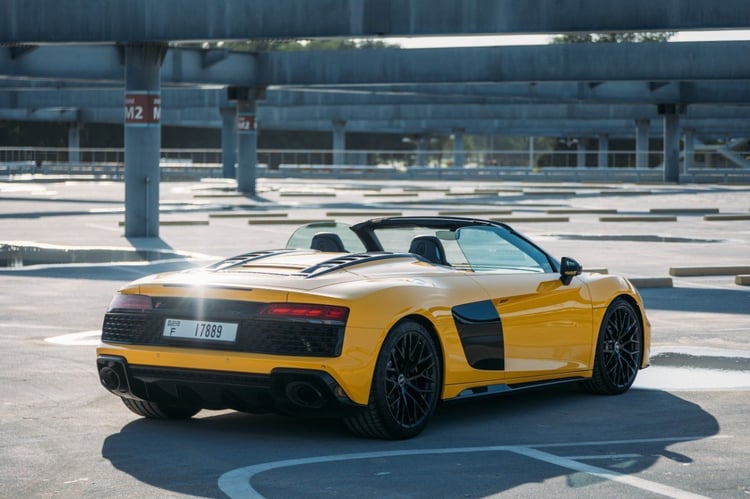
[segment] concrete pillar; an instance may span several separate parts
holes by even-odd
[[[465,129],[453,129],[454,145],[454,168],[464,168],[464,137]]]
[[[679,183],[680,171],[680,160],[679,162],[680,141],[679,115],[675,106],[664,106],[663,118],[664,130],[663,150],[664,162],[664,182],[669,183]]]
[[[646,169],[649,165],[649,134],[650,120],[636,120],[636,169]]]
[[[237,165],[235,174],[237,181],[237,187],[238,191],[248,195],[255,195],[256,191],[257,163],[257,139],[256,106],[257,101],[265,98],[265,87],[228,87],[227,92],[227,98],[231,101],[236,101],[237,155]]]
[[[220,110],[222,122],[222,176],[225,178],[236,178],[235,165],[237,161],[237,111],[236,107],[222,107]]]
[[[529,138],[528,161],[528,165],[529,169],[533,170],[535,167],[535,161],[534,157],[535,155],[535,151],[534,136],[530,137]]]
[[[76,165],[80,164],[80,135],[83,124],[79,122],[69,124],[68,129],[68,163],[72,165]]]
[[[609,135],[603,134],[598,136],[598,145],[597,168],[607,168],[609,165],[608,159],[609,155]]]
[[[694,163],[695,133],[695,129],[684,129],[684,154],[683,173],[686,173],[693,168]]]
[[[237,187],[239,192],[249,195],[256,195],[257,146],[257,129],[255,116],[256,110],[256,99],[237,100],[238,155],[238,161],[236,173]]]
[[[422,135],[416,137],[416,166],[420,168],[426,167],[426,137]]]
[[[333,134],[333,166],[343,166],[346,162],[346,136],[345,131],[346,121],[342,120],[332,120]]]
[[[582,138],[579,138],[577,144],[576,164],[577,168],[586,168],[586,139]]]
[[[125,45],[125,122],[124,126],[125,166],[125,237],[159,237],[159,193],[160,171],[159,165],[161,140],[160,115],[161,108],[160,95],[160,68],[167,49],[166,45],[151,43]]]

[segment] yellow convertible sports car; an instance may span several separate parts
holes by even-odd
[[[202,409],[233,409],[238,411],[328,415],[341,418],[352,432],[367,437],[402,439],[413,437],[424,429],[439,403],[553,383],[576,381],[593,393],[618,394],[630,389],[639,369],[648,366],[650,330],[640,295],[624,277],[583,273],[580,264],[567,257],[559,262],[506,224],[476,219],[452,217],[395,217],[369,220],[352,226],[340,223],[316,223],[298,228],[284,249],[249,252],[203,268],[153,275],[124,286],[114,297],[105,315],[97,362],[101,383],[135,413],[151,418],[189,418]]]

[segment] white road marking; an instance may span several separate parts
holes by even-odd
[[[101,330],[93,330],[57,336],[45,339],[46,342],[59,345],[72,346],[96,346],[100,344]]]
[[[59,330],[64,328],[59,326],[45,325],[32,324],[18,323],[0,323],[0,328],[9,329],[17,329],[21,328],[26,329],[50,329]]]
[[[670,486],[647,480],[631,475],[627,475],[606,469],[593,466],[571,459],[547,453],[536,449],[519,447],[513,450],[513,452],[535,459],[569,469],[612,481],[628,485],[645,491],[679,499],[707,499],[707,497]]]
[[[591,455],[569,456],[564,456],[565,459],[578,460],[576,461],[589,460],[596,460],[619,459],[630,459],[643,457],[643,454],[634,454],[603,454]]]
[[[621,483],[653,493],[676,498],[706,499],[703,496],[640,478],[585,464],[570,458],[558,456],[539,450],[541,448],[555,448],[650,443],[673,443],[712,438],[732,438],[728,436],[696,436],[692,437],[662,438],[550,444],[539,444],[528,446],[503,446],[467,447],[436,449],[418,449],[345,454],[292,459],[258,464],[228,471],[219,478],[218,487],[230,498],[264,498],[261,494],[254,489],[250,483],[254,476],[264,472],[281,468],[321,463],[363,459],[442,454],[451,454],[485,452],[511,452],[565,468]]]

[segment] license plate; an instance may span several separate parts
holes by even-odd
[[[229,323],[189,320],[176,319],[166,319],[163,334],[164,337],[168,337],[197,340],[223,342],[235,342],[236,338],[238,325],[235,323]]]

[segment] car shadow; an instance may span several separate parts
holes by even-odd
[[[443,405],[424,432],[410,441],[366,440],[351,436],[340,421],[327,419],[297,419],[273,415],[250,415],[231,412],[211,413],[204,411],[190,421],[135,420],[105,439],[101,453],[116,469],[165,492],[210,497],[225,497],[218,485],[219,476],[231,470],[257,464],[318,456],[379,452],[386,452],[385,457],[334,462],[265,471],[252,479],[253,488],[267,497],[329,494],[352,485],[352,476],[361,477],[362,492],[383,496],[424,496],[430,485],[396,480],[378,481],[373,478],[387,464],[398,470],[427,466],[443,496],[458,496],[465,491],[464,475],[455,475],[457,457],[449,453],[424,459],[423,455],[387,457],[389,451],[458,449],[464,473],[492,464],[494,472],[471,482],[471,496],[493,495],[529,483],[540,483],[555,477],[566,477],[569,487],[586,487],[598,481],[589,476],[585,479],[567,469],[500,452],[467,453],[466,448],[494,446],[527,446],[567,455],[627,453],[641,457],[617,464],[617,473],[635,474],[649,468],[661,457],[685,464],[694,458],[668,450],[672,443],[708,438],[720,432],[717,420],[698,405],[663,391],[633,390],[615,398],[584,394],[571,387],[555,387]],[[511,460],[524,461],[518,473],[498,473]],[[602,460],[595,465],[606,466]]]

